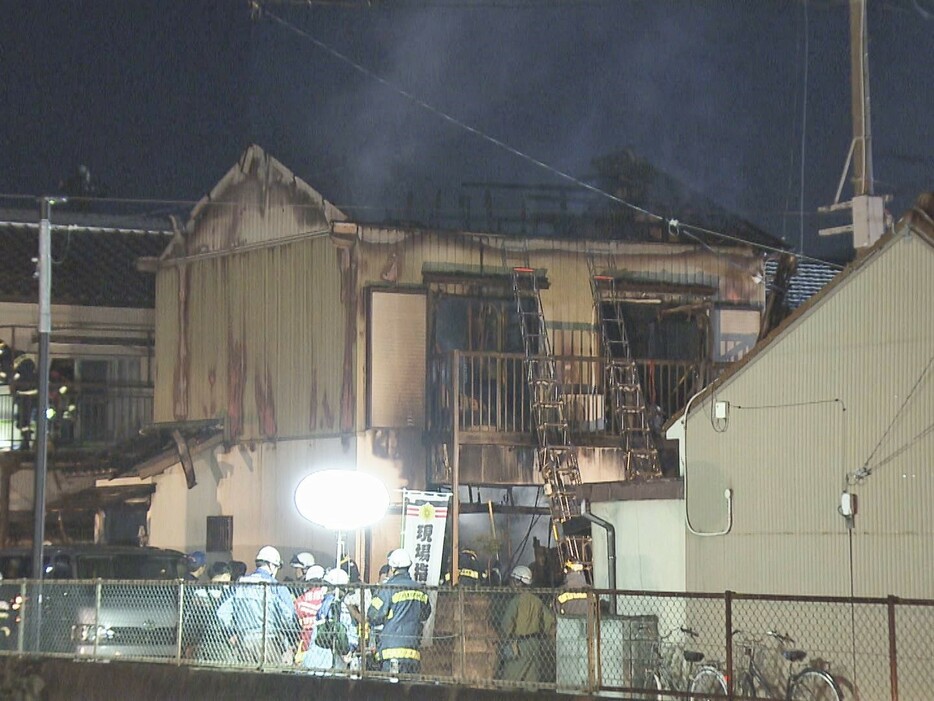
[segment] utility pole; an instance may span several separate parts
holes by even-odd
[[[49,374],[50,365],[51,301],[51,225],[50,218],[52,205],[65,202],[65,198],[44,197],[40,201],[39,254],[37,261],[39,287],[38,340],[39,344],[38,367],[39,379],[36,454],[34,476],[34,530],[32,560],[32,579],[41,580],[44,573],[43,552],[46,497],[46,481],[48,442]]]
[[[852,209],[852,224],[819,230],[819,235],[826,236],[852,232],[854,246],[858,249],[870,246],[881,237],[885,230],[884,197],[875,195],[871,142],[871,126],[868,57],[867,0],[849,0],[850,49],[851,67],[851,104],[853,136],[833,205],[819,208],[819,212],[826,213]],[[845,202],[840,201],[847,173],[852,169],[853,199]]]

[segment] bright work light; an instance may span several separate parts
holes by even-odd
[[[383,517],[390,503],[390,495],[384,484],[372,475],[354,470],[329,469],[315,472],[302,479],[295,491],[294,500],[299,513],[308,520],[327,529],[337,531],[351,531],[371,525]]]

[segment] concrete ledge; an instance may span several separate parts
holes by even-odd
[[[356,701],[408,700],[415,701],[524,701],[550,699],[565,701],[583,701],[594,697],[569,695],[548,691],[488,690],[430,684],[391,683],[335,677],[324,678],[301,674],[248,672],[239,670],[219,670],[175,665],[122,662],[78,662],[70,660],[22,657],[6,659],[4,678],[0,687],[0,696],[28,701],[112,701],[116,699],[136,699],[150,701],[227,701],[231,699],[274,700],[309,698]],[[15,695],[7,696],[14,689]]]

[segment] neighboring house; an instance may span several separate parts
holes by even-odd
[[[835,277],[846,265],[813,260],[802,260],[795,263],[794,270],[782,291],[783,305],[787,313],[796,309],[817,293]],[[767,260],[765,268],[767,285],[777,284],[776,280],[778,267],[777,260]]]
[[[888,234],[788,318],[751,353],[690,402],[687,414],[672,424],[667,436],[679,440],[685,483],[685,517],[691,530],[685,541],[686,589],[705,591],[775,592],[779,594],[934,598],[934,518],[930,507],[934,500],[934,429],[934,318],[929,305],[934,296],[934,195],[926,195]],[[852,521],[843,515],[850,502],[840,500],[844,493],[858,497]],[[732,489],[732,512],[723,493]]]
[[[132,439],[152,418],[152,364],[155,291],[153,277],[136,269],[137,258],[158,255],[171,240],[171,222],[167,219],[103,215],[73,209],[66,205],[52,208],[52,274],[50,358],[50,394],[48,508],[47,536],[54,540],[61,538],[89,539],[98,536],[124,540],[117,525],[100,518],[109,508],[124,513],[125,499],[147,501],[139,486],[124,492],[110,488],[98,493],[93,489],[96,477],[108,477],[127,466],[115,452],[105,461],[101,453],[116,443]],[[0,238],[4,251],[0,264],[0,463],[0,544],[32,538],[33,473],[38,385],[37,366],[38,283],[35,278],[39,223],[38,207],[32,211],[0,209]]]
[[[640,395],[656,427],[710,380],[723,364],[740,358],[755,344],[765,300],[763,257],[750,247],[701,245],[665,229],[656,240],[528,238],[355,223],[258,146],[252,146],[192,213],[183,236],[162,255],[157,275],[155,426],[180,425],[223,419],[227,443],[223,448],[193,453],[193,480],[178,465],[152,475],[151,544],[181,548],[205,547],[249,562],[261,544],[333,554],[335,537],[304,522],[292,502],[296,486],[310,471],[338,467],[376,473],[391,488],[451,487],[456,459],[460,486],[541,485],[525,361],[529,343],[520,330],[513,269],[526,268],[537,286],[556,373],[553,384],[568,414],[571,441],[576,445],[584,498],[596,502],[656,497],[638,508],[648,520],[644,541],[631,540],[625,547],[644,548],[643,559],[661,560],[666,537],[683,542],[677,464],[661,446],[660,471],[634,469],[607,391],[604,328],[626,328],[641,382]],[[358,557],[369,551],[377,558],[399,542],[398,515],[358,540]],[[596,305],[590,282],[594,273],[613,288],[613,299]],[[654,584],[661,589],[683,587],[683,568],[677,566]]]

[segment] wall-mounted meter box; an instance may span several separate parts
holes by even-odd
[[[717,400],[714,405],[714,413],[715,419],[724,420],[728,418],[729,414],[730,403],[727,401]]]
[[[851,517],[855,515],[857,510],[857,495],[848,492],[844,492],[841,494],[840,507],[840,513],[845,517]]]

